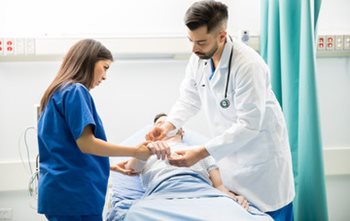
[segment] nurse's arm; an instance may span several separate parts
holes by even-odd
[[[220,173],[218,168],[216,168],[209,171],[209,177],[212,182],[213,186],[214,187],[226,194],[240,204],[243,208],[247,209],[249,208],[249,204],[248,202],[243,196],[237,195],[225,187],[222,181]]]
[[[87,154],[91,154],[99,156],[131,156],[143,160],[147,160],[151,153],[147,146],[147,141],[135,147],[130,147],[112,144],[100,139],[95,137],[92,131],[92,127],[93,126],[89,125],[84,128],[82,135],[76,140],[77,145],[82,152]]]

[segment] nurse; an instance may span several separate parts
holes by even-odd
[[[106,73],[113,60],[112,53],[98,41],[87,39],[80,41],[70,48],[65,56],[58,73],[43,95],[40,105],[41,109],[40,118],[38,122],[38,136],[40,163],[38,203],[38,212],[44,214],[49,221],[102,221],[102,213],[105,202],[105,197],[110,166],[108,156],[133,156],[141,160],[147,159],[150,154],[145,142],[135,147],[128,147],[111,144],[106,142],[106,137],[102,123],[97,111],[90,91],[106,79]]]
[[[182,157],[169,160],[172,165],[189,167],[209,155],[213,156],[218,162],[224,183],[230,190],[244,196],[262,211],[267,212],[276,220],[293,220],[292,203],[295,194],[292,170],[291,156],[284,116],[271,88],[269,69],[260,56],[252,49],[244,44],[232,39],[226,32],[228,16],[227,6],[222,3],[208,0],[196,2],[188,9],[185,15],[185,23],[188,29],[188,38],[192,44],[193,53],[188,64],[185,77],[181,85],[179,98],[173,106],[165,124],[152,129],[146,137],[151,140],[156,140],[172,133],[183,126],[186,121],[203,109],[206,115],[213,136],[211,140],[199,147],[192,150],[176,151]]]

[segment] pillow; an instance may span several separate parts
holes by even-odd
[[[118,195],[118,198],[131,200],[138,199],[144,194],[144,190],[141,183],[140,176],[130,176],[122,174],[117,172],[111,171],[110,178],[112,185],[112,189],[113,195]],[[134,146],[140,143],[145,140],[145,136],[151,129],[154,125],[148,125],[143,128],[137,131],[132,135],[122,142],[121,145],[130,146]],[[209,139],[193,130],[188,130],[184,128],[185,133],[183,138],[183,142],[190,145],[203,144]],[[110,157],[110,163],[115,164],[123,160],[127,160],[129,157]]]

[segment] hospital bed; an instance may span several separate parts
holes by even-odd
[[[269,216],[261,212],[252,205],[248,211],[244,210],[239,204],[216,189],[210,188],[193,173],[192,175],[188,170],[183,170],[179,168],[172,177],[171,182],[165,181],[153,189],[146,192],[143,188],[139,176],[129,176],[111,171],[108,199],[108,211],[106,217],[106,221],[135,221],[139,220],[146,221],[164,220],[169,221],[197,221],[201,220],[205,221],[246,220],[273,220]],[[151,129],[151,124],[138,131],[123,142],[122,145],[134,145],[138,144],[144,140],[144,135]],[[197,144],[205,142],[206,138],[193,131],[185,130],[184,142],[188,144]],[[110,157],[111,165],[126,159],[122,157]],[[169,192],[163,189],[169,189]]]

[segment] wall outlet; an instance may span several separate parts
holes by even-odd
[[[4,45],[5,55],[14,55],[15,53],[15,39],[13,38],[5,38],[4,41]]]
[[[4,49],[5,51],[4,46],[4,39],[0,38],[0,56],[3,55],[4,55]]]
[[[0,208],[0,220],[12,220],[12,208]]]
[[[25,54],[28,55],[35,55],[35,39],[33,38],[28,38],[27,40],[26,38],[25,47]]]
[[[16,41],[15,46],[16,46],[15,50],[15,54],[18,55],[25,55],[25,39],[23,38],[16,38]]]
[[[326,50],[334,50],[335,39],[333,35],[327,35],[325,40],[326,40],[325,44],[326,48]]]
[[[320,35],[318,36],[317,45],[317,49],[320,50],[325,50],[326,46],[325,47],[326,41],[326,36],[322,35]]]
[[[343,41],[344,46],[344,50],[350,50],[350,35],[345,35]]]

